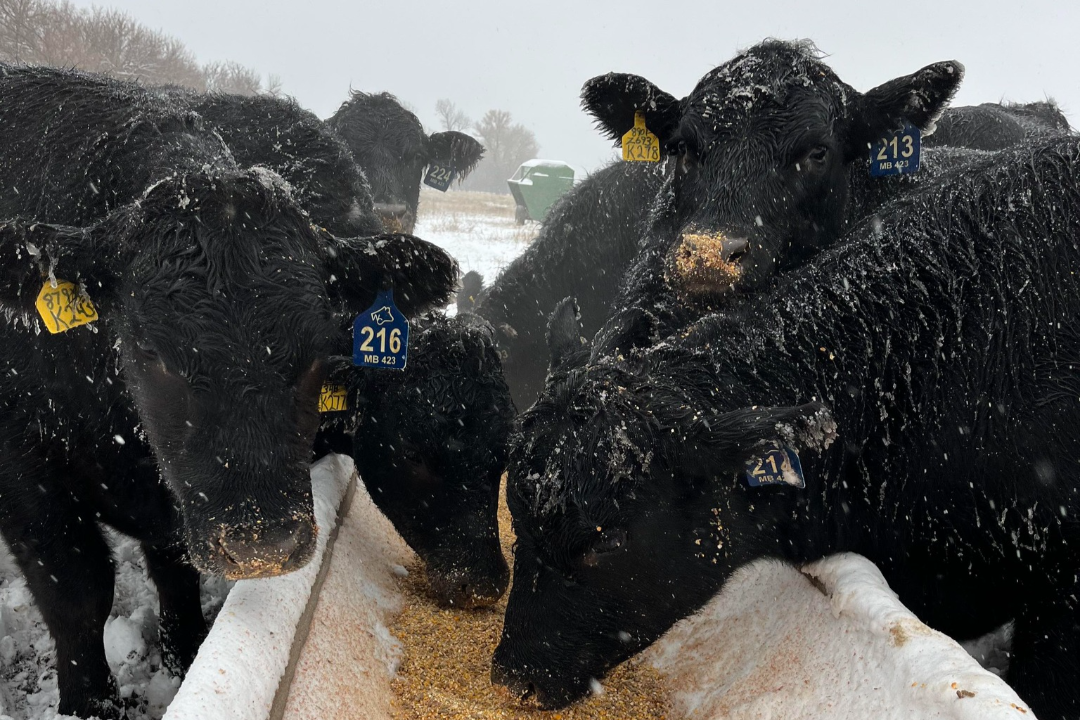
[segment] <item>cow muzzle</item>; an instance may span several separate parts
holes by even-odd
[[[447,570],[428,566],[427,577],[430,588],[437,602],[442,606],[466,609],[473,609],[492,605],[502,597],[509,583],[509,568],[499,552],[499,562],[490,570],[486,571],[469,568],[454,568]]]
[[[408,233],[412,232],[415,222],[415,218],[407,205],[400,203],[385,203],[375,202],[374,207],[385,229],[389,232],[398,232]]]
[[[246,579],[272,577],[288,573],[303,567],[314,554],[317,529],[311,517],[299,517],[271,525],[256,524],[241,526],[221,525],[214,531],[208,544],[210,552],[208,558],[200,558],[194,552],[192,560],[201,571],[224,576],[229,579]]]
[[[681,235],[678,242],[668,254],[665,272],[668,281],[682,300],[697,303],[705,303],[732,292],[744,274],[743,262],[750,248],[748,237],[730,235],[725,233],[686,232]]]

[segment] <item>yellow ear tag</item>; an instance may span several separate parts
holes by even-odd
[[[348,409],[347,396],[346,388],[342,385],[324,384],[321,389],[319,404],[319,412],[322,413],[344,411]]]
[[[658,162],[660,158],[660,144],[658,138],[646,128],[643,111],[635,111],[634,127],[622,136],[622,157],[624,161]]]
[[[47,329],[53,334],[64,332],[73,328],[93,322],[98,319],[97,311],[87,295],[73,283],[61,280],[49,281],[47,279],[36,300],[36,307]]]

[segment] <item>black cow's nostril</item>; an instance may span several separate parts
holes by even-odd
[[[722,244],[721,254],[723,259],[731,263],[737,263],[747,254],[749,247],[748,239],[742,238],[732,238],[730,239],[725,239]]]

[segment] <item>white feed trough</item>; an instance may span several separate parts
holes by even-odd
[[[739,571],[722,593],[695,616],[683,621],[649,651],[647,657],[670,683],[677,718],[876,718],[1031,719],[1033,715],[1004,681],[981,667],[959,644],[922,624],[896,600],[876,568],[859,555],[838,555],[799,570],[777,562],[760,562]],[[283,579],[237,582],[166,718],[170,720],[313,718],[390,718],[391,680],[400,651],[387,629],[402,601],[395,579],[410,553],[360,485],[345,496],[353,465],[347,459],[334,457],[320,463],[313,472],[320,529],[341,521],[336,533],[320,533],[320,562]],[[348,513],[335,512],[344,496]],[[308,598],[313,587],[320,600]]]
[[[645,654],[645,660],[659,670],[670,690],[674,718],[717,719],[801,718],[1010,720],[1034,717],[1006,683],[980,666],[959,644],[922,624],[900,604],[875,567],[862,557],[848,554],[831,557],[801,570],[776,562],[759,562],[741,570],[700,613],[680,623]],[[168,720],[298,720],[341,718],[391,719],[393,698],[391,681],[401,659],[401,646],[388,629],[404,603],[397,579],[413,555],[356,480],[351,459],[330,455],[311,470],[319,532],[317,559],[300,571],[279,578],[237,582],[229,594],[204,645],[164,717]]]

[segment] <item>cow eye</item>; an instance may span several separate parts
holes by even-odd
[[[585,565],[592,567],[597,565],[601,556],[615,552],[625,547],[628,538],[625,530],[616,528],[602,530],[592,542],[585,554],[583,560]]]
[[[405,442],[402,446],[402,458],[406,461],[414,465],[419,465],[423,464],[423,457],[419,448],[411,443]]]
[[[817,145],[806,156],[806,162],[811,165],[821,165],[827,160],[829,151],[828,145]]]

